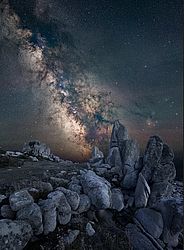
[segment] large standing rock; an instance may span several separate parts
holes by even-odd
[[[143,159],[143,167],[142,172],[141,172],[144,177],[148,183],[151,181],[153,173],[155,169],[158,165],[161,157],[162,156],[163,144],[162,140],[157,136],[151,136],[149,140],[147,146]]]
[[[34,141],[30,141],[30,142],[25,144],[22,151],[24,153],[32,156],[39,157],[39,156],[45,158],[49,158],[49,157],[51,154],[50,148],[46,146],[46,144],[39,142],[41,141],[36,140]]]
[[[114,210],[121,211],[124,207],[124,198],[122,193],[120,189],[116,188],[114,188],[110,191],[112,192],[111,201],[111,209],[116,209]]]
[[[54,231],[56,227],[56,220],[57,216],[55,203],[50,199],[46,199],[48,200],[43,200],[39,201],[39,205],[41,209],[43,217],[43,230],[45,235],[49,234],[49,233]]]
[[[33,234],[32,230],[31,225],[24,221],[12,221],[7,219],[3,219],[1,220],[0,221],[0,249],[3,250],[22,250],[26,245],[31,238]]]
[[[152,180],[152,182],[156,183],[157,182],[167,181],[171,181],[175,179],[176,175],[176,171],[175,166],[173,162],[169,162],[171,163],[167,163],[163,165],[164,164],[158,164],[153,173]]]
[[[89,161],[92,166],[95,167],[100,165],[103,164],[104,157],[103,152],[100,151],[98,147],[95,146],[92,151],[91,159]]]
[[[140,173],[140,168],[139,159],[140,151],[137,143],[133,140],[126,140],[125,139],[124,144],[122,151],[123,169],[123,176],[124,176],[122,181],[121,186],[126,189],[130,189],[135,187],[137,182],[139,171]]]
[[[95,208],[101,209],[105,209],[110,207],[111,203],[111,194],[110,187],[111,187],[110,183],[103,178],[96,175],[94,172],[89,170],[90,171],[84,172],[81,176],[81,183],[83,187],[84,193],[88,195],[93,205],[97,207]]]
[[[133,250],[159,250],[153,244],[140,230],[136,225],[132,224],[128,224],[125,229],[126,234],[129,240],[129,241],[133,248]]]
[[[125,128],[118,120],[114,122],[114,125],[112,131],[110,142],[110,148],[115,147],[119,147],[119,148],[121,152],[121,148],[122,150],[124,140],[127,140],[128,138],[128,133],[126,128]]]
[[[162,215],[158,212],[152,209],[147,208],[144,208],[137,210],[135,214],[135,218],[139,221],[146,231],[150,234],[155,238],[159,238],[161,235],[163,231],[163,220]]]
[[[71,210],[76,210],[78,208],[80,200],[80,198],[79,194],[75,192],[62,187],[58,187],[56,190],[62,191],[65,194],[67,201],[71,207],[73,209]]]
[[[163,146],[162,155],[160,160],[160,164],[167,164],[173,161],[174,157],[174,153],[167,144],[163,144]]]
[[[19,210],[18,211],[16,215],[17,220],[23,220],[28,222],[31,226],[35,235],[39,235],[40,234],[43,232],[42,215],[40,207],[35,203],[28,205]]]
[[[164,227],[162,237],[164,242],[168,244],[168,248],[176,247],[178,244],[178,239],[179,235],[183,229],[183,198],[182,200],[170,199],[164,199],[154,205],[154,209],[158,210],[162,215],[164,223]]]
[[[106,161],[108,165],[109,164],[112,168],[112,172],[116,173],[117,174],[122,177],[122,162],[120,152],[118,147],[114,147],[110,148],[108,156]]]
[[[150,194],[150,188],[146,180],[142,174],[140,172],[137,184],[135,191],[135,207],[138,208],[146,207],[147,205]]]
[[[13,211],[17,211],[22,208],[33,203],[34,201],[32,197],[28,192],[27,190],[21,190],[19,191],[18,191],[10,195],[9,200],[11,208]]]

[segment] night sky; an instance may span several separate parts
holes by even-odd
[[[143,150],[150,135],[157,134],[174,149],[176,155],[181,154],[182,150],[182,11],[182,1],[178,0],[86,0],[3,0],[0,4],[0,129],[0,146],[7,149],[21,149],[25,141],[38,139],[48,144],[54,152],[65,158],[76,160],[83,160],[88,156],[92,146],[96,144],[102,149],[106,148],[113,121],[119,119],[128,129],[130,135],[137,140]]]

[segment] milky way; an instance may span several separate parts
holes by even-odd
[[[25,141],[37,139],[49,144],[54,152],[64,158],[79,160],[87,158],[93,145],[97,145],[106,153],[112,122],[118,118],[128,129],[131,136],[137,139],[143,151],[150,135],[158,134],[178,152],[182,152],[182,55],[182,15],[181,11],[182,1],[169,0],[149,1],[142,0],[138,1],[84,0],[49,0],[2,0],[0,4],[0,75],[0,132],[0,146],[9,149],[20,149]]]

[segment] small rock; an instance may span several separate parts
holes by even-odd
[[[76,239],[80,232],[79,230],[70,230],[67,236],[64,237],[64,241],[65,245],[71,245]]]
[[[112,192],[111,200],[112,198],[111,203],[111,209],[116,209],[114,210],[121,211],[124,207],[124,198],[122,193],[120,189],[116,188],[114,188],[110,191]]]
[[[10,206],[8,205],[3,205],[1,208],[1,216],[6,219],[14,219],[15,217],[15,212],[13,211],[12,210]]]
[[[86,231],[87,235],[91,237],[92,236],[95,234],[95,231],[91,224],[91,223],[88,222],[86,225]]]
[[[55,188],[62,186],[65,186],[66,187],[69,181],[67,179],[54,177],[50,177],[50,181],[51,185]]]
[[[0,205],[7,197],[5,195],[1,195],[0,193]]]
[[[34,201],[32,197],[28,192],[27,190],[20,190],[22,191],[18,191],[10,195],[9,200],[11,208],[13,211],[17,211],[22,208],[33,203]]]

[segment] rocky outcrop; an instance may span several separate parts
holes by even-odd
[[[91,158],[89,161],[77,169],[74,163],[68,162],[67,169],[56,173],[56,169],[52,169],[51,174],[45,172],[41,180],[34,179],[31,183],[31,186],[24,183],[23,188],[19,190],[0,195],[0,250],[3,243],[3,249],[23,249],[29,240],[37,239],[43,237],[47,239],[55,234],[59,237],[59,242],[57,242],[57,249],[63,249],[76,241],[79,245],[84,243],[84,237],[95,240],[101,237],[98,235],[103,231],[101,227],[104,226],[109,229],[106,239],[111,234],[115,232],[116,238],[120,234],[128,237],[130,245],[135,249],[151,249],[155,250],[170,249],[178,245],[182,230],[183,210],[182,211],[183,200],[181,199],[183,188],[181,183],[174,182],[176,171],[173,161],[174,155],[171,149],[157,136],[150,137],[144,155],[141,157],[139,148],[136,142],[129,138],[126,128],[117,120],[113,127],[110,144],[109,152],[106,161],[102,152],[96,146],[93,150]],[[28,145],[29,150],[19,155],[7,156],[19,158],[23,156],[34,157],[38,160],[37,164],[44,158],[50,159],[51,154],[49,149],[40,143],[35,142]],[[74,166],[73,171],[69,171],[71,166]],[[45,249],[53,249],[46,246]],[[124,244],[121,244],[121,249]],[[56,163],[49,163],[56,165]]]

